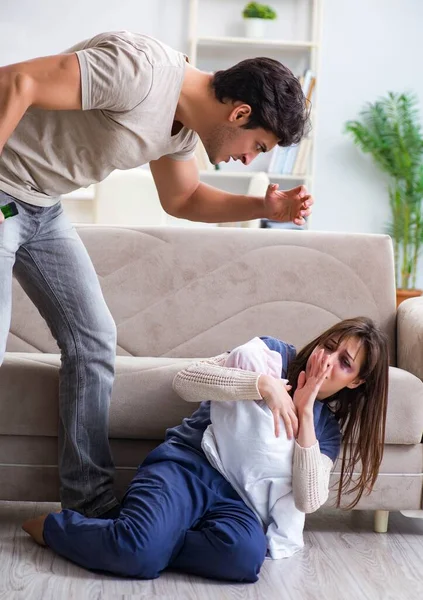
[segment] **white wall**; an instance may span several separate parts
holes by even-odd
[[[188,47],[187,40],[188,26],[184,18],[188,13],[189,0],[35,0],[0,0],[0,64],[6,64],[46,54],[57,53],[78,42],[104,31],[127,29],[141,32],[158,37],[163,41],[182,51],[186,51]]]
[[[365,102],[372,102],[388,91],[415,91],[420,102],[420,110],[423,117],[423,82],[421,60],[423,53],[423,37],[421,31],[423,20],[423,2],[415,0],[325,0],[323,20],[320,80],[318,91],[318,118],[316,137],[315,192],[316,202],[312,226],[316,229],[382,233],[389,216],[389,205],[385,178],[374,165],[368,156],[361,155],[349,137],[343,134],[344,123],[350,119],[355,119]],[[423,256],[420,263],[420,287],[423,286]]]
[[[320,78],[317,98],[318,110],[314,196],[316,201],[312,225],[313,229],[367,232],[383,232],[389,214],[388,199],[384,178],[367,157],[362,156],[343,131],[345,120],[356,118],[365,101],[372,101],[389,90],[397,91],[414,90],[423,106],[423,82],[421,60],[423,53],[423,38],[421,31],[423,20],[423,1],[416,0],[324,0]],[[73,0],[69,3],[62,0],[3,0],[0,4],[0,65],[27,58],[60,51],[78,41],[101,31],[124,28],[142,31],[155,36],[183,51],[188,51],[187,26],[189,0]],[[207,18],[216,18],[216,29],[220,28],[220,14],[218,10]],[[423,285],[423,260],[420,284]]]

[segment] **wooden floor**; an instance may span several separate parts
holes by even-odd
[[[398,513],[391,513],[388,534],[375,534],[372,530],[372,513],[357,511],[346,513],[335,511],[319,512],[306,518],[305,550],[290,559],[275,561],[266,560],[258,583],[250,585],[232,585],[169,572],[152,581],[127,580],[90,573],[55,555],[52,551],[37,546],[21,529],[21,523],[27,518],[56,509],[59,505],[45,504],[0,502],[0,600],[137,600],[141,599],[182,600],[278,600],[423,600],[423,519],[409,519]]]

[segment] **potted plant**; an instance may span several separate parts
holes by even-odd
[[[246,37],[248,38],[252,37],[255,38],[264,36],[265,30],[265,24],[266,20],[274,20],[277,16],[276,12],[269,6],[255,2],[250,2],[245,7],[242,14],[245,20],[246,28]]]
[[[361,120],[350,121],[346,122],[346,132],[351,134],[356,145],[365,153],[370,153],[376,163],[389,176],[389,195],[391,211],[391,221],[388,227],[388,232],[393,238],[397,287],[397,306],[403,300],[409,297],[422,295],[422,290],[416,289],[419,255],[423,242],[423,138],[417,106],[417,101],[413,93],[399,94],[391,92],[371,105],[369,102],[360,114]]]

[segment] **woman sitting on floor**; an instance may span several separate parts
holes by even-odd
[[[236,481],[236,472],[225,476],[211,465],[202,447],[207,429],[209,442],[219,434],[210,418],[212,402],[204,401],[191,417],[166,432],[165,441],[152,451],[141,464],[122,501],[120,516],[113,520],[87,518],[74,511],[66,510],[29,520],[22,526],[35,540],[85,568],[136,578],[156,578],[166,567],[210,578],[239,582],[255,582],[268,549],[272,555],[271,543],[267,537],[271,507],[268,502],[256,507],[254,497]],[[278,433],[283,423],[287,439],[296,438],[292,443],[292,474],[285,473],[289,480],[285,495],[291,493],[295,508],[303,513],[314,511],[327,499],[330,473],[340,449],[341,437],[347,451],[343,454],[338,492],[338,505],[342,491],[357,493],[350,506],[355,505],[364,492],[370,492],[376,480],[382,458],[387,404],[388,354],[386,336],[366,317],[339,322],[309,343],[295,357],[295,349],[287,343],[268,337],[261,338],[267,349],[280,355],[281,372],[278,376],[225,366],[231,353],[197,361],[176,375],[173,388],[188,401],[198,401],[205,398],[218,402],[235,401],[265,402],[272,414],[271,421]],[[355,465],[361,462],[361,471],[357,482],[351,485]],[[229,462],[218,455],[223,472]],[[208,446],[207,454],[212,461],[213,444]],[[270,413],[262,410],[268,422]],[[289,386],[281,379],[289,379]]]

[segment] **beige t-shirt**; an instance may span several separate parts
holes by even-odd
[[[131,169],[166,155],[175,160],[187,160],[192,158],[197,141],[197,133],[184,127],[175,135],[170,135],[185,71],[186,59],[183,54],[148,36],[124,31],[104,33],[71,48],[66,52],[76,52],[81,69],[82,111],[59,111],[43,110],[30,107],[5,146],[0,158],[0,190],[28,203],[40,206],[54,205],[62,194],[101,181],[115,169]]]

